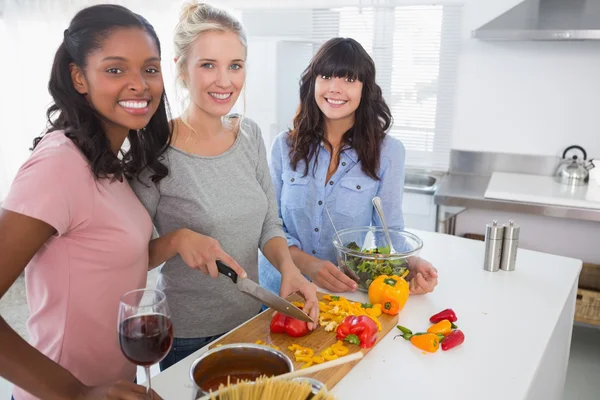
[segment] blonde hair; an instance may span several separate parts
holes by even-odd
[[[231,32],[238,35],[247,55],[247,41],[246,34],[241,23],[232,15],[226,11],[206,3],[194,1],[190,1],[183,6],[181,12],[179,21],[175,28],[174,41],[174,49],[176,61],[176,67],[177,81],[185,88],[185,83],[181,78],[185,71],[185,65],[191,46],[201,33],[209,31]]]
[[[175,28],[174,39],[174,53],[176,60],[176,83],[185,89],[188,89],[185,81],[183,77],[186,71],[186,63],[192,45],[201,33],[210,31],[229,32],[237,34],[247,57],[247,39],[245,31],[240,21],[227,11],[216,7],[209,4],[192,0],[183,5],[179,20]],[[185,116],[189,103],[184,105],[184,110],[182,111],[181,120],[191,131],[195,132],[186,120]],[[240,118],[238,118],[234,124],[235,129],[239,128],[245,112],[245,88],[244,91],[244,112]]]

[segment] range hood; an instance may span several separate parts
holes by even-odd
[[[484,40],[570,40],[600,40],[600,0],[526,0],[479,28],[473,31],[472,36]]]

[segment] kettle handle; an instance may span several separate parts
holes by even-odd
[[[574,149],[580,150],[583,154],[583,159],[584,161],[587,160],[587,154],[585,150],[580,146],[576,145],[572,145],[574,146],[570,146],[564,150],[563,155],[563,159],[565,158],[568,151]]]

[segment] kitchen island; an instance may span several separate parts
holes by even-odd
[[[423,296],[411,296],[399,316],[399,323],[416,331],[424,331],[430,326],[429,317],[444,308],[452,308],[458,315],[457,325],[465,334],[465,344],[449,351],[426,354],[401,338],[394,339],[396,332],[391,331],[330,391],[340,399],[387,399],[404,398],[429,400],[436,398],[464,400],[496,399],[509,400],[528,399],[562,400],[570,346],[578,278],[582,263],[578,260],[520,249],[515,271],[486,272],[482,269],[484,246],[482,242],[432,232],[412,231],[423,239],[424,245],[421,256],[431,261],[438,269],[440,276],[439,285],[433,293]],[[189,375],[190,364],[207,349],[202,349],[153,378],[153,388],[166,400],[191,399],[193,391]],[[366,301],[366,293],[353,293],[346,297],[359,301]]]

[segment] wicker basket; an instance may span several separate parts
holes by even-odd
[[[467,238],[469,239],[483,241],[485,240],[485,236],[483,235],[472,233],[466,233],[462,236],[465,238]]]
[[[579,280],[579,287],[577,295],[575,317],[576,321],[594,325],[600,325],[600,265],[584,263]]]

